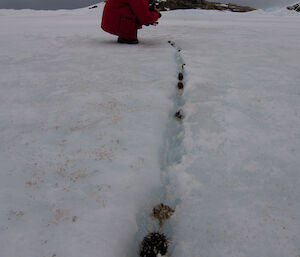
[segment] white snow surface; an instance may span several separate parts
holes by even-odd
[[[0,250],[0,257],[137,257],[138,244],[144,235],[158,226],[149,215],[152,207],[162,201],[175,209],[174,215],[163,231],[172,239],[169,256],[215,257],[300,257],[300,46],[300,15],[283,10],[271,12],[258,11],[245,14],[213,11],[181,10],[164,13],[158,27],[147,27],[139,32],[140,45],[118,45],[115,37],[99,30],[103,4],[99,9],[64,11],[0,10]],[[181,97],[176,92],[177,74],[185,62],[184,81],[185,89]],[[176,121],[173,117],[178,108],[182,108],[185,116],[184,121]],[[175,42],[177,48],[171,47],[167,40]]]

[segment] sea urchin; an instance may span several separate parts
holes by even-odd
[[[140,243],[139,254],[140,257],[156,257],[160,254],[162,256],[163,256],[167,253],[169,244],[169,241],[165,234],[164,234],[160,232],[151,232],[151,233],[144,237],[142,242]]]

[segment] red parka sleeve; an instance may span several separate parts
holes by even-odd
[[[149,8],[148,1],[146,0],[128,0],[130,6],[132,10],[137,17],[140,24],[138,25],[147,24],[151,24],[157,21],[159,17],[158,13],[155,11],[150,11]]]

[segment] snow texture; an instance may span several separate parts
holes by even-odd
[[[0,10],[0,239],[1,257],[95,257],[137,256],[138,247],[143,237],[153,230],[159,230],[158,223],[150,217],[152,207],[162,202],[175,210],[174,216],[165,225],[163,231],[171,240],[169,256],[239,257],[300,257],[300,182],[299,178],[300,156],[300,16],[285,9],[270,12],[258,11],[245,14],[197,10],[181,10],[164,13],[158,27],[148,27],[139,32],[140,45],[117,45],[116,38],[99,29],[103,4],[99,8],[91,10],[87,8],[69,11]],[[178,94],[178,72],[183,72],[184,93]],[[179,109],[183,110],[184,118],[181,122],[173,117]],[[168,40],[176,43],[173,48]]]

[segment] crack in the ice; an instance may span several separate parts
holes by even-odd
[[[162,183],[161,187],[155,189],[150,197],[148,202],[142,212],[138,215],[137,219],[138,231],[135,238],[133,256],[139,255],[138,251],[140,244],[145,236],[150,233],[158,230],[168,236],[168,238],[172,238],[173,232],[170,222],[168,220],[164,221],[163,226],[161,226],[161,222],[158,222],[151,217],[152,210],[157,204],[161,203],[175,210],[176,205],[181,201],[178,199],[174,200],[170,200],[168,196],[168,188],[171,186],[169,174],[169,169],[174,165],[181,163],[182,157],[184,154],[184,149],[182,145],[184,134],[184,130],[182,122],[184,117],[184,113],[182,109],[185,103],[185,100],[183,96],[184,85],[186,80],[185,65],[186,65],[181,55],[182,49],[177,46],[175,42],[169,41],[168,42],[175,50],[175,60],[177,68],[177,73],[176,73],[178,81],[176,90],[172,96],[173,104],[166,130],[164,143],[161,150],[161,161]],[[172,244],[168,252],[168,256],[172,255],[173,248]]]

